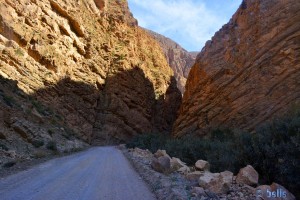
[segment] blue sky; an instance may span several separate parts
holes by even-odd
[[[219,30],[223,25],[227,23],[238,8],[242,1],[243,0],[151,0],[128,0],[129,6],[135,18],[139,21],[139,25],[143,27],[157,32],[170,38],[178,43],[188,51],[200,51],[204,45],[206,41],[211,39],[215,32]]]

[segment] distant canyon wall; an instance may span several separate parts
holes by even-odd
[[[196,59],[196,57],[199,52],[189,52],[183,48],[178,44],[172,40],[162,35],[149,30],[147,30],[159,43],[162,48],[162,49],[171,68],[173,69],[175,78],[177,82],[177,86],[182,93],[183,94],[184,94],[186,81],[191,68],[194,64]]]

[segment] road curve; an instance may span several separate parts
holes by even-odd
[[[68,156],[51,160],[35,167],[27,171],[24,171],[8,177],[0,179],[0,199],[3,200],[155,200],[154,196],[131,166],[120,150],[114,147],[95,147],[85,151]]]

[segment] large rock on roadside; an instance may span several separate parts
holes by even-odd
[[[162,156],[158,158],[154,158],[152,161],[151,165],[154,170],[161,173],[166,173],[170,172],[171,168],[170,158],[167,156]]]
[[[191,170],[190,169],[188,166],[183,166],[185,167],[182,167],[176,171],[184,175],[188,174],[188,172],[189,174]]]
[[[203,188],[199,187],[194,187],[191,191],[191,192],[193,195],[194,196],[200,197],[205,195],[205,190]]]
[[[203,171],[209,171],[210,167],[210,164],[206,161],[202,160],[198,160],[195,164],[196,169]]]
[[[185,176],[187,180],[191,181],[192,182],[198,182],[198,181],[200,177],[203,173],[204,172],[199,171],[196,171],[186,174],[186,176]]]
[[[220,174],[224,182],[231,184],[233,181],[233,173],[229,171],[223,171],[225,172],[221,172]]]
[[[262,185],[256,188],[256,197],[258,198],[272,200],[296,200],[295,196],[282,186],[276,183],[272,183],[272,185]]]
[[[258,183],[259,174],[257,172],[251,165],[247,165],[247,166],[241,169],[240,170],[237,176],[236,181],[237,183],[249,185],[251,186],[259,184]]]
[[[166,152],[166,150],[160,150],[160,149],[155,152],[157,153],[154,153],[154,156],[157,158],[164,156],[167,156],[170,160],[171,158]]]
[[[171,162],[170,160],[171,164],[171,167],[172,171],[176,171],[183,167],[187,167],[185,166],[187,165],[178,158],[172,157]]]
[[[220,194],[221,193],[226,193],[229,191],[233,175],[234,174],[228,171],[227,171],[219,173],[213,173],[206,171],[201,173],[199,180],[199,186],[205,189],[207,189],[214,193]]]

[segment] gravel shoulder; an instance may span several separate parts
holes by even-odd
[[[197,199],[192,197],[192,192],[191,192],[193,184],[186,180],[183,175],[178,173],[164,174],[157,172],[151,168],[151,162],[153,158],[153,154],[146,150],[142,150],[137,153],[136,151],[128,149],[123,146],[119,146],[125,156],[130,161],[132,165],[140,175],[150,187],[152,191],[156,196],[160,200],[186,200],[188,199],[195,200]]]
[[[94,147],[85,151],[59,158],[53,159],[25,171],[6,177],[0,179],[0,195],[2,200],[27,199],[42,199],[46,200],[50,199],[73,200],[79,199],[96,200],[101,199],[122,200],[135,199],[152,200],[156,199],[147,186],[135,171],[119,149],[112,147]]]

